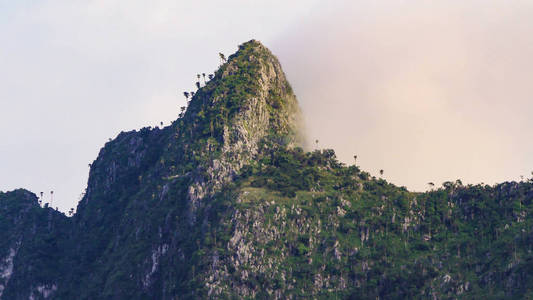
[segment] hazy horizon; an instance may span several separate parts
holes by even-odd
[[[213,72],[218,65],[218,52],[232,54],[241,43],[254,38],[264,43],[279,58],[303,109],[310,140],[319,139],[319,148],[333,148],[342,162],[353,164],[353,154],[358,156],[357,164],[374,175],[384,168],[386,180],[414,191],[424,190],[430,181],[438,185],[447,180],[461,179],[465,183],[493,183],[529,177],[533,171],[532,102],[533,87],[528,80],[532,76],[533,21],[528,18],[533,11],[533,4],[525,1],[473,1],[458,3],[420,1],[376,3],[369,1],[296,1],[288,3],[280,1],[227,1],[224,7],[213,1],[191,4],[168,1],[132,2],[126,8],[118,1],[79,3],[42,1],[30,4],[15,4],[0,0],[0,31],[7,41],[0,51],[0,97],[2,104],[0,166],[0,192],[24,187],[36,193],[55,191],[55,205],[63,211],[75,206],[87,182],[88,166],[96,157],[100,148],[118,133],[174,120],[185,101],[181,92],[194,89],[195,74]]]

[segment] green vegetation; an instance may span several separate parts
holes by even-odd
[[[190,105],[181,108],[180,117],[170,126],[122,133],[106,144],[90,167],[88,185],[83,198],[70,218],[50,208],[41,208],[37,196],[23,190],[0,194],[0,299],[149,299],[254,298],[451,299],[459,298],[474,299],[528,298],[532,296],[533,180],[487,185],[463,185],[460,181],[445,182],[440,189],[430,182],[431,192],[414,193],[372,176],[355,165],[346,166],[338,161],[333,150],[306,151],[296,146],[299,112],[295,96],[276,58],[256,40],[240,45],[239,51],[227,58],[220,53],[221,67],[213,75],[197,74],[205,83],[195,92],[183,92]]]
[[[285,230],[287,238],[270,240],[264,245],[260,239],[254,237],[258,232],[249,231],[255,247],[265,249],[263,260],[275,259],[283,249],[292,255],[278,265],[288,274],[292,273],[296,281],[293,291],[308,291],[300,296],[323,295],[364,298],[410,298],[435,296],[442,298],[459,296],[478,299],[511,296],[521,298],[528,294],[533,284],[529,269],[533,257],[531,251],[532,233],[532,219],[527,217],[533,210],[533,182],[505,183],[493,187],[481,185],[471,186],[448,182],[442,188],[426,193],[410,193],[383,180],[372,178],[355,166],[345,166],[335,160],[333,151],[328,150],[305,153],[299,149],[278,149],[269,151],[256,163],[245,169],[237,184],[245,201],[234,205],[240,209],[254,211],[273,201],[262,222],[273,224],[279,216],[279,207],[288,212],[285,221],[293,224],[279,230]],[[329,274],[333,292],[313,288],[318,274]],[[259,284],[265,286],[271,285],[269,279]],[[341,288],[345,280],[348,288]]]

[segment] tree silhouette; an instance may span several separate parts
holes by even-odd
[[[200,89],[200,82],[198,81],[197,80],[196,85],[197,89]]]
[[[434,186],[434,183],[433,182],[429,182],[428,185],[430,188],[431,190]]]
[[[196,92],[192,91],[190,92],[191,96],[191,101],[193,96],[194,98],[195,93]]]
[[[52,204],[54,191],[52,191],[54,190],[50,191],[51,196],[50,203],[50,207]]]
[[[222,63],[226,62],[226,59],[224,54],[223,53],[219,53],[219,55],[221,62]]]
[[[384,171],[382,168],[379,172],[382,177],[384,173]]]
[[[185,92],[183,93],[186,98],[187,102],[189,97],[189,92]]]
[[[354,155],[354,165],[356,163],[357,159],[358,156],[356,155]]]
[[[164,123],[162,121],[161,120],[160,124],[162,128]]]
[[[202,73],[202,75],[204,82],[204,86],[206,83],[206,74],[204,73]]]
[[[208,76],[209,80],[211,80],[215,77],[214,76],[213,74],[209,74]]]

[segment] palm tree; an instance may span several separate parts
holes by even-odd
[[[191,96],[191,101],[193,96],[194,98],[195,93],[196,92],[192,91],[190,92]]]
[[[215,77],[214,76],[213,74],[209,74],[208,76],[209,80],[211,80]]]
[[[52,191],[54,190],[50,191],[51,196],[50,203],[50,207],[52,204],[54,191]]]
[[[183,93],[186,98],[187,102],[189,97],[189,92],[184,91],[186,92]]]
[[[43,194],[45,193],[41,192],[40,193],[41,201],[43,198]]]
[[[160,124],[162,129],[164,123],[161,121]]]
[[[200,89],[200,83],[198,80],[196,83],[197,89]]]
[[[202,75],[204,82],[204,86],[206,83],[206,74],[204,73],[202,73]]]
[[[219,53],[219,56],[221,60],[221,63],[226,62],[226,59],[224,54],[223,53]]]
[[[434,186],[434,183],[433,182],[429,182],[428,185],[430,188],[431,190]]]
[[[384,172],[384,171],[382,168],[379,172],[382,177]]]
[[[356,155],[354,155],[354,164],[355,164],[358,156]]]
[[[197,74],[197,80],[200,81],[200,79],[201,75],[199,74]]]

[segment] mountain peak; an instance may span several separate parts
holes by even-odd
[[[217,190],[226,182],[231,180],[243,166],[249,164],[259,153],[261,145],[291,147],[301,144],[303,140],[300,133],[301,113],[295,96],[278,60],[267,48],[257,41],[252,40],[239,46],[238,51],[230,56],[215,73],[214,77],[197,90],[192,98],[184,116],[178,120],[176,128],[179,137],[174,149],[166,153],[183,153],[181,157],[194,157],[198,164],[193,170],[195,181],[188,190],[192,220],[202,200]]]
[[[259,79],[277,79],[278,82],[286,87],[280,86],[278,87],[283,88],[288,87],[290,90],[290,85],[287,80],[278,59],[274,56],[270,50],[257,40],[251,40],[240,45],[237,52],[229,56],[227,62],[221,66],[217,73],[224,77],[231,75],[243,74],[250,75],[251,78]],[[289,93],[293,93],[291,89]]]
[[[223,144],[238,142],[231,137],[245,138],[242,142],[247,143],[253,140],[258,141],[268,136],[275,137],[277,141],[291,145],[299,144],[303,141],[300,134],[301,114],[296,98],[277,58],[264,46],[256,40],[252,40],[240,45],[238,51],[230,56],[215,73],[215,77],[198,90],[191,101],[184,119],[186,123],[194,123],[201,128],[193,138],[214,138]]]
[[[273,56],[273,55],[267,47],[263,45],[260,41],[253,39],[250,40],[239,45],[239,51],[237,52],[234,54],[238,55],[240,50],[246,49],[249,49],[255,51],[265,51],[270,54],[269,55]]]
[[[238,51],[230,56],[221,65],[212,78],[201,83],[180,116],[172,125],[162,130],[144,130],[120,134],[116,139],[106,144],[91,167],[87,191],[77,210],[82,216],[89,205],[92,209],[106,202],[105,198],[115,193],[114,188],[126,189],[126,185],[131,185],[131,174],[136,173],[153,168],[158,175],[167,178],[188,178],[192,181],[187,192],[189,216],[192,222],[195,218],[195,211],[207,202],[211,195],[240,173],[242,167],[251,163],[261,150],[263,144],[269,147],[293,147],[303,143],[300,132],[301,114],[296,98],[278,60],[267,48],[257,41],[252,40],[239,46]],[[148,180],[146,175],[137,178],[135,182],[139,184]],[[90,223],[94,220],[86,219]],[[100,195],[94,194],[96,190]]]
[[[264,58],[271,58],[276,59],[276,57],[272,54],[270,50],[259,41],[253,39],[249,41],[242,44],[238,46],[238,51],[231,55],[228,60],[231,61],[239,57],[247,57],[255,55]]]

